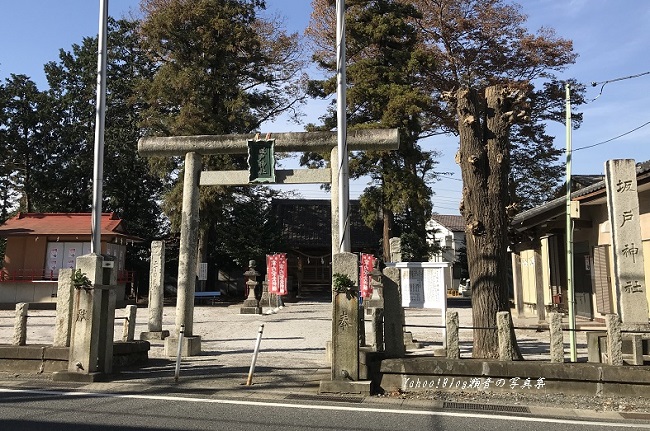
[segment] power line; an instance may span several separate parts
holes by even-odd
[[[602,84],[599,94],[593,99],[589,102],[592,102],[599,98],[602,94],[604,88],[606,84],[619,81],[635,78],[650,74],[650,71],[649,71],[638,74],[619,78],[617,78],[600,82],[593,82],[591,83],[592,87],[595,87]]]
[[[594,144],[573,149],[573,152],[585,149],[591,148],[608,143],[614,140],[615,140],[632,133],[650,124],[650,120],[642,125],[622,134],[607,140]]]

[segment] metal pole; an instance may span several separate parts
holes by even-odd
[[[262,324],[259,329],[257,338],[256,343],[254,348],[254,352],[246,384],[248,386],[252,385],[252,380],[256,362],[261,342],[264,326],[264,324]]]
[[[567,83],[565,87],[566,91],[566,189],[566,251],[567,285],[569,320],[569,330],[570,352],[571,362],[577,362],[576,342],[575,325],[576,327],[575,315],[575,311],[573,275],[573,232],[571,214],[571,160],[572,156],[571,139],[571,114],[570,85]]]
[[[106,92],[107,44],[107,32],[108,0],[100,0],[100,10],[98,44],[98,61],[97,82],[96,115],[94,150],[93,187],[92,215],[91,228],[92,237],[91,246],[91,253],[99,254],[101,250],[101,225],[102,203],[103,175],[104,137]]]
[[[178,382],[180,370],[180,366],[182,350],[182,346],[184,335],[184,325],[181,325],[180,331],[179,332],[178,345],[176,362],[175,371],[175,381]]]
[[[338,204],[339,214],[338,226],[339,238],[339,252],[351,252],[350,240],[349,215],[349,179],[347,133],[346,104],[346,51],[345,28],[345,0],[337,0],[336,4],[337,22],[336,36],[337,40],[337,132],[338,154],[339,176]]]

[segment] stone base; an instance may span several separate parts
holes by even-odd
[[[403,332],[405,348],[407,350],[414,350],[421,349],[425,346],[424,345],[416,340],[413,340],[412,333],[410,332]]]
[[[101,382],[109,381],[109,375],[104,373],[96,372],[87,373],[79,372],[71,372],[66,370],[64,371],[57,371],[52,373],[52,377],[53,381],[70,382],[86,383]]]
[[[200,336],[189,336],[183,338],[183,341],[181,351],[181,357],[196,356],[200,355],[201,351],[201,340]],[[178,353],[178,338],[168,337],[164,341],[164,352],[166,356],[171,357],[176,357]]]
[[[324,380],[320,382],[318,394],[323,394],[328,393],[352,395],[369,396],[370,394],[370,389],[371,381],[359,381],[337,380]]]
[[[262,308],[260,307],[254,306],[256,307],[248,307],[244,306],[240,308],[240,314],[262,314]]]
[[[140,335],[140,340],[148,341],[151,340],[163,340],[170,336],[170,332],[167,330],[163,330],[161,331],[157,331],[141,332]]]

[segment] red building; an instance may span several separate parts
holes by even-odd
[[[20,213],[0,226],[0,237],[7,239],[4,262],[0,275],[0,303],[37,302],[56,302],[58,273],[61,268],[75,268],[76,257],[90,253],[91,233],[91,213]],[[129,281],[129,274],[125,269],[126,245],[139,239],[127,234],[122,221],[114,213],[104,213],[101,217],[101,254],[113,257],[118,274],[118,283],[123,284]]]

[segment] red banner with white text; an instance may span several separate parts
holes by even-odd
[[[286,254],[280,253],[271,255],[267,255],[266,259],[267,261],[267,268],[269,293],[273,293],[279,295],[287,295],[287,279],[288,277],[287,260]]]
[[[362,252],[360,262],[360,290],[362,298],[369,298],[372,294],[371,276],[370,274],[374,267],[374,263],[375,259],[373,255],[369,254],[363,254]]]

